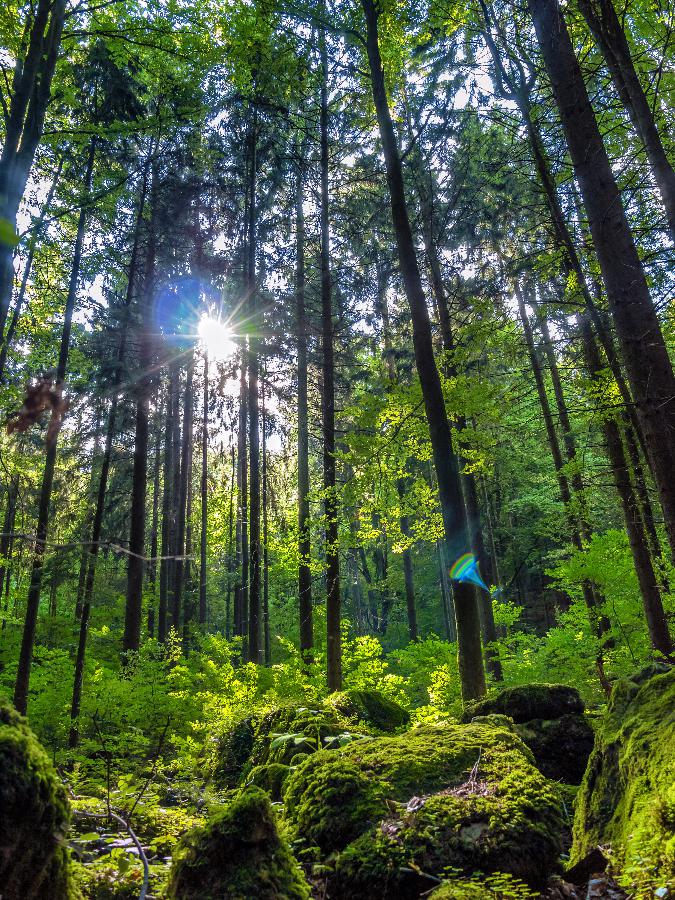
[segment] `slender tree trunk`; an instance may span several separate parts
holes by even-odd
[[[0,534],[0,598],[4,592],[6,579],[10,571],[10,559],[11,537],[13,532],[18,493],[18,475],[13,475],[10,479],[8,485],[2,536]],[[6,596],[3,608],[3,618],[2,629],[5,629],[5,615],[8,609],[8,600]]]
[[[27,37],[25,56],[15,68],[10,101],[6,117],[3,148],[0,157],[0,220],[4,220],[12,229],[16,228],[17,214],[31,171],[36,150],[42,137],[45,115],[51,92],[51,85],[60,48],[67,0],[38,0]],[[0,335],[4,331],[13,285],[12,245],[0,241]]]
[[[238,613],[235,605],[235,634],[244,638],[244,646],[243,659],[247,658],[246,646],[248,633],[248,579],[249,567],[248,544],[248,471],[247,435],[248,417],[246,355],[245,339],[242,343],[241,354],[242,358],[240,380],[238,450],[237,456],[238,468],[238,543],[239,547],[238,554],[239,571],[237,604],[237,590],[235,590],[235,603],[238,607]]]
[[[342,690],[342,675],[340,610],[341,604],[339,554],[338,509],[335,451],[335,386],[334,339],[330,258],[329,205],[328,87],[328,59],[325,29],[320,30],[321,80],[320,103],[321,187],[321,297],[322,319],[322,375],[323,381],[322,404],[323,460],[323,480],[326,527],[327,647],[327,684],[330,692]]]
[[[194,351],[190,350],[188,357],[183,406],[183,429],[181,447],[180,472],[177,511],[175,552],[176,556],[172,603],[173,611],[172,615],[174,627],[180,632],[181,616],[186,625],[190,617],[184,607],[184,602],[186,563],[186,526],[188,493],[191,476],[191,448],[193,432],[193,392],[194,370]]]
[[[675,480],[671,477],[675,466],[675,378],[639,256],[630,230],[616,182],[588,96],[581,72],[557,0],[528,0],[538,40],[554,93],[575,171],[580,187],[608,299],[633,393],[652,470],[659,493],[671,549],[675,553]]]
[[[160,577],[160,591],[158,625],[158,638],[162,643],[166,641],[168,630],[168,620],[171,564],[169,558],[172,552],[171,537],[171,523],[173,504],[172,490],[173,484],[173,425],[177,412],[177,375],[175,362],[169,365],[167,388],[166,415],[164,431],[164,446],[161,544]]]
[[[262,390],[262,509],[263,531],[262,539],[263,549],[263,626],[264,648],[264,662],[266,666],[271,666],[271,644],[269,596],[268,533],[268,491],[267,438],[266,434],[267,424],[265,386],[265,379],[263,375]]]
[[[161,436],[158,435],[154,459],[152,513],[150,535],[150,561],[147,574],[152,597],[148,610],[148,636],[153,639],[155,635],[155,618],[156,612],[155,607],[157,587],[157,563],[159,540],[159,505],[161,462]],[[158,416],[158,422],[161,422],[161,416]]]
[[[208,353],[204,351],[204,374],[202,432],[201,485],[201,516],[200,549],[199,607],[199,624],[205,627],[207,620],[207,561],[208,517],[208,435],[209,413],[209,366]]]
[[[297,405],[298,427],[297,437],[298,475],[298,549],[300,562],[298,571],[300,652],[305,660],[311,660],[313,641],[313,619],[311,573],[310,567],[311,551],[309,494],[310,487],[309,460],[307,347],[307,325],[305,303],[305,245],[303,200],[304,196],[302,163],[299,164],[296,181],[296,295],[297,361]]]
[[[130,518],[129,552],[124,630],[122,648],[124,654],[139,650],[141,635],[143,584],[146,565],[145,552],[147,473],[149,438],[149,409],[153,383],[150,372],[153,359],[152,316],[156,271],[156,212],[157,172],[152,175],[152,209],[148,237],[143,289],[139,299],[139,371],[136,389],[135,428]]]
[[[147,167],[143,176],[128,272],[126,293],[121,331],[113,380],[114,390],[108,414],[104,449],[98,480],[98,486],[89,547],[82,607],[71,704],[71,725],[69,735],[69,747],[74,748],[79,742],[79,721],[89,623],[95,580],[96,568],[105,510],[105,502],[112,455],[112,449],[116,426],[117,410],[119,399],[118,390],[121,380],[126,351],[130,311],[136,283],[140,236],[147,189]]]
[[[578,0],[578,5],[605,59],[615,88],[645,149],[651,170],[665,209],[671,237],[675,243],[675,171],[668,158],[657,127],[652,107],[643,88],[634,65],[627,37],[615,10],[613,0]]]
[[[248,661],[260,663],[261,611],[261,534],[259,399],[259,316],[256,277],[257,235],[257,209],[256,186],[257,164],[257,110],[254,106],[250,138],[248,226],[248,304],[250,328],[248,347],[248,383],[250,494],[249,562],[250,568],[248,629]]]
[[[401,162],[388,103],[378,41],[378,10],[373,0],[362,0],[367,26],[367,50],[369,59],[373,94],[383,148],[401,273],[411,312],[416,365],[421,385],[432,446],[447,545],[454,559],[470,547],[458,463],[452,448],[452,439],[439,375],[434,356],[431,326],[406,204]],[[484,696],[486,687],[481,648],[480,624],[475,590],[470,583],[457,582],[455,586],[455,602],[458,637],[459,668],[463,699],[469,700]]]
[[[4,375],[8,352],[12,344],[20,318],[24,303],[29,279],[32,269],[36,249],[44,231],[46,217],[52,206],[55,190],[61,175],[64,157],[61,156],[38,220],[33,227],[28,253],[19,290],[10,321],[5,334],[0,344],[0,385],[4,380]]]
[[[229,640],[231,636],[230,615],[232,595],[233,580],[236,570],[236,558],[237,554],[234,524],[234,504],[235,484],[236,462],[234,440],[232,440],[231,455],[230,493],[229,514],[229,525],[227,571],[226,607],[225,610],[225,636]]]
[[[57,454],[57,445],[62,413],[61,409],[53,409],[46,436],[45,461],[39,501],[36,533],[23,634],[14,693],[14,705],[19,712],[25,715],[27,710],[29,684],[39,607],[53,483]],[[91,189],[96,143],[95,136],[90,143],[85,179],[85,197],[80,211],[68,292],[66,302],[56,378],[56,391],[60,394],[66,377],[73,317],[77,295],[88,209],[87,205]]]

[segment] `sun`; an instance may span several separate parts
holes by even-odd
[[[230,358],[236,353],[237,347],[235,343],[233,333],[226,323],[213,318],[205,314],[200,319],[197,331],[202,345],[212,360],[224,360]]]

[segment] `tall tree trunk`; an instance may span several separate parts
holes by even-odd
[[[264,661],[266,666],[271,666],[271,643],[269,597],[268,523],[268,485],[267,454],[267,437],[266,433],[267,425],[265,388],[265,378],[263,374],[262,389],[262,506],[263,533],[262,537],[263,551],[263,601],[262,605],[263,615]]]
[[[311,550],[309,492],[310,488],[309,459],[307,346],[307,326],[305,302],[305,231],[303,204],[304,198],[302,161],[299,162],[296,180],[296,283],[297,375],[297,411],[298,505],[298,540],[299,566],[298,570],[299,598],[299,620],[300,652],[304,660],[310,660],[313,646],[313,618],[311,572],[310,568]]]
[[[4,220],[12,229],[16,228],[17,214],[31,171],[37,147],[42,137],[45,115],[51,92],[51,85],[60,48],[67,0],[38,0],[28,34],[26,55],[15,68],[10,101],[6,117],[3,149],[0,158],[0,221]],[[0,241],[0,335],[4,332],[13,286],[12,245]]]
[[[362,0],[367,26],[367,45],[374,101],[383,148],[401,273],[411,312],[416,364],[422,390],[432,446],[447,545],[453,559],[467,551],[470,545],[457,460],[452,450],[452,439],[439,375],[434,356],[431,326],[406,204],[401,162],[387,98],[378,40],[378,9],[373,0]],[[460,679],[464,701],[484,696],[486,689],[481,646],[480,624],[474,587],[470,583],[456,582],[455,597]]]
[[[56,407],[52,412],[46,438],[45,461],[40,493],[35,541],[22,640],[14,693],[14,705],[19,712],[25,715],[27,710],[29,685],[42,582],[43,567],[48,531],[50,508],[57,453],[58,436],[61,425],[62,410]],[[85,176],[85,193],[79,216],[73,259],[64,315],[64,319],[56,375],[56,390],[60,395],[66,377],[73,317],[77,295],[90,192],[96,148],[96,138],[92,137],[90,144]]]
[[[204,351],[204,375],[203,398],[201,475],[200,489],[201,495],[200,565],[199,588],[199,622],[203,627],[207,623],[207,566],[208,512],[208,435],[209,413],[209,366],[208,353]]]
[[[69,747],[74,748],[79,742],[79,720],[89,622],[95,581],[96,569],[105,510],[105,504],[115,431],[119,396],[118,392],[126,353],[130,311],[136,284],[139,245],[147,188],[147,167],[144,173],[136,218],[132,248],[130,257],[122,324],[113,379],[113,394],[108,414],[104,450],[99,474],[95,508],[89,545],[82,607],[71,704],[71,723],[69,735]]]
[[[246,342],[242,340],[239,403],[239,421],[237,463],[238,469],[237,483],[238,503],[238,581],[235,591],[235,634],[244,638],[243,659],[247,658],[246,647],[248,632],[248,579],[249,569],[248,546],[248,454],[247,450],[248,402],[246,359]]]
[[[127,572],[127,586],[125,612],[125,621],[122,648],[124,654],[138,650],[140,645],[144,572],[146,567],[145,544],[147,473],[149,438],[149,406],[154,380],[151,376],[153,358],[152,317],[156,272],[156,250],[157,174],[155,170],[152,177],[152,204],[148,235],[143,288],[139,298],[139,370],[136,387],[135,430],[130,517],[129,556]]]
[[[229,515],[228,555],[227,562],[227,582],[225,616],[225,636],[229,640],[231,636],[230,614],[232,597],[233,579],[236,572],[237,558],[237,549],[234,522],[234,505],[236,462],[234,441],[232,438],[231,454],[230,494]]]
[[[577,0],[578,6],[597,42],[605,59],[615,88],[645,149],[653,177],[662,199],[672,240],[675,242],[675,172],[665,151],[656,123],[653,110],[643,88],[634,65],[626,34],[618,17],[612,0]]]
[[[175,552],[176,556],[172,603],[172,616],[174,627],[180,632],[181,620],[187,625],[189,617],[184,606],[184,600],[186,564],[186,530],[188,493],[191,476],[191,449],[193,433],[193,391],[194,369],[194,350],[190,350],[188,357],[183,404],[183,428],[181,445],[180,476],[177,511]]]
[[[619,192],[570,39],[557,0],[528,0],[543,58],[548,72],[584,203],[609,302],[662,507],[671,549],[675,553],[675,482],[671,476],[675,466],[675,378],[639,256],[627,220]]]
[[[7,494],[2,535],[0,535],[0,599],[4,591],[6,578],[10,571],[10,556],[11,538],[14,527],[19,482],[17,475],[13,475],[8,482]],[[7,598],[3,607],[3,613],[7,613]],[[3,615],[3,631],[5,626],[5,620]]]
[[[248,661],[260,663],[261,614],[261,534],[259,396],[259,316],[256,279],[257,231],[257,208],[256,187],[257,165],[257,109],[254,105],[250,139],[247,264],[249,327],[248,356],[248,382],[250,495],[249,562],[250,568],[248,634]]]
[[[162,514],[159,611],[158,620],[158,639],[165,643],[168,632],[170,581],[171,564],[169,558],[172,552],[171,525],[173,502],[172,490],[173,486],[173,424],[177,415],[177,401],[178,393],[176,363],[170,363],[168,373],[166,411],[164,432],[163,488],[162,501]]]
[[[155,607],[157,587],[157,563],[159,540],[159,502],[161,467],[161,431],[157,439],[154,459],[152,512],[150,534],[150,554],[151,560],[148,566],[147,577],[152,597],[148,610],[148,634],[151,639],[155,637],[155,625],[156,611]],[[158,411],[158,424],[161,424],[161,407]]]
[[[330,692],[342,690],[342,673],[340,617],[341,605],[339,557],[338,508],[335,451],[335,384],[334,339],[330,258],[329,203],[328,86],[328,59],[325,28],[320,29],[321,82],[320,97],[321,195],[320,213],[321,227],[321,298],[322,320],[322,379],[323,486],[324,494],[326,551],[327,625],[327,684]]]

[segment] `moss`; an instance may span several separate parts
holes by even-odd
[[[346,691],[332,695],[326,702],[347,719],[356,723],[361,722],[383,732],[394,732],[410,723],[410,715],[401,705],[390,699],[377,690],[351,689]]]
[[[289,780],[284,796],[285,814],[293,823],[297,833],[305,842],[317,846],[326,853],[343,848],[381,818],[386,809],[384,787],[364,773],[358,764],[333,751],[323,751],[310,757]]]
[[[494,696],[467,705],[462,718],[466,723],[476,716],[483,716],[496,713],[509,716],[517,723],[522,723],[537,719],[557,719],[564,715],[584,713],[584,704],[576,688],[558,684],[529,684],[504,689]]]
[[[0,888],[3,897],[25,900],[59,900],[73,896],[70,874],[70,863],[65,841],[70,815],[66,794],[46,753],[23,718],[7,705],[0,704]]]
[[[343,733],[347,725],[334,710],[327,710],[322,707],[314,708],[291,706],[284,706],[275,709],[265,715],[256,730],[254,742],[248,764],[248,769],[273,762],[289,764],[294,756],[299,753],[311,754],[326,746],[326,739]]]
[[[450,865],[470,872],[479,869],[504,871],[538,884],[553,869],[560,851],[563,826],[560,797],[554,786],[534,767],[531,753],[512,730],[483,723],[418,728],[398,737],[384,737],[349,745],[343,751],[316,753],[289,778],[284,794],[285,813],[299,837],[319,846],[324,853],[340,851],[330,889],[338,897],[380,896],[383,884],[402,896],[418,897],[420,882],[408,870],[437,874]]]
[[[271,763],[266,765],[254,767],[248,775],[246,783],[258,786],[267,792],[273,801],[280,801],[281,799],[283,785],[291,770],[290,766],[279,763]]]
[[[487,873],[501,872],[539,888],[554,868],[561,850],[562,818],[559,796],[554,787],[530,762],[526,751],[507,740],[501,744],[493,739],[482,748],[479,757],[474,744],[474,763],[453,786],[427,797],[413,797],[403,809],[386,817],[379,826],[352,844],[337,859],[332,889],[339,898],[384,896],[383,888],[402,899],[415,898],[449,867],[467,875],[480,871]]]
[[[675,716],[675,669],[657,665],[617,683],[612,693],[606,714],[597,726],[595,746],[576,803],[572,862],[578,861],[597,845],[610,845],[618,863],[638,881],[649,876],[661,884],[670,880],[675,887]]]
[[[298,864],[285,841],[279,835],[274,814],[268,797],[260,788],[253,787],[244,791],[203,827],[188,834],[174,858],[168,889],[168,897],[174,900],[220,900],[225,897],[236,900],[308,900],[310,893]]]

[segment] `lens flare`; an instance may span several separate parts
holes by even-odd
[[[224,360],[233,356],[237,352],[237,347],[234,341],[232,332],[226,323],[205,315],[199,321],[197,332],[202,345],[212,360]]]
[[[461,582],[470,582],[489,592],[489,589],[482,579],[478,570],[478,563],[473,553],[466,553],[459,557],[450,569],[449,575],[451,579]]]

